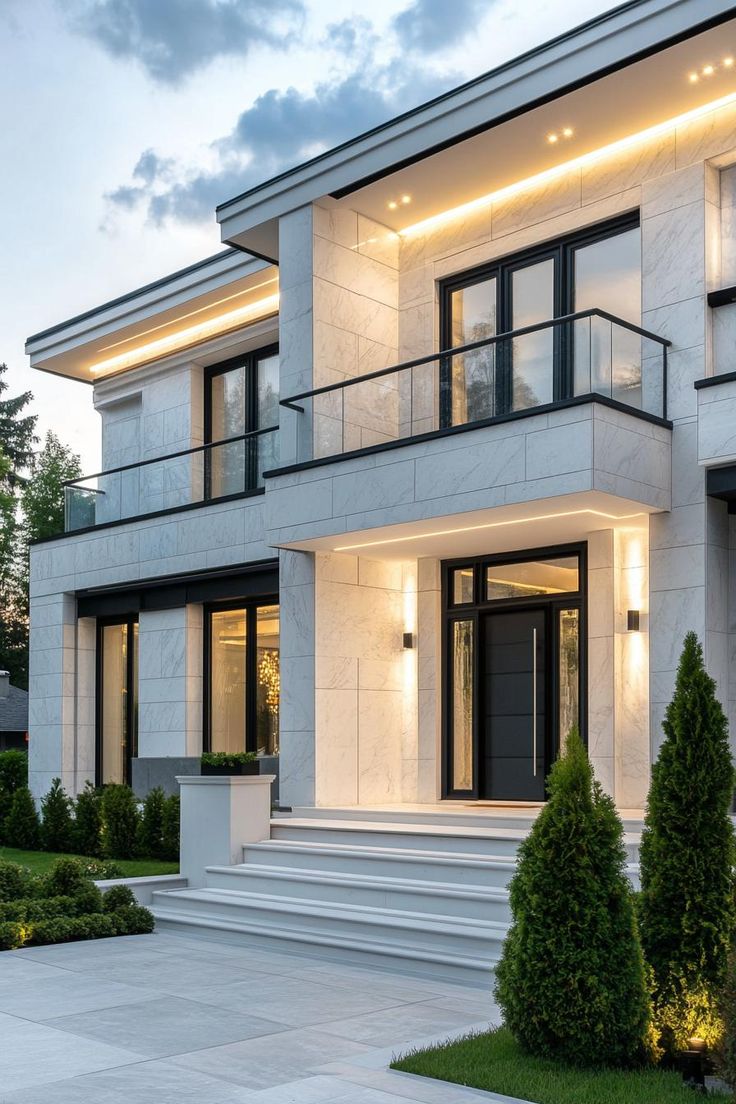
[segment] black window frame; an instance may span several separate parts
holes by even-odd
[[[553,289],[554,319],[575,311],[574,263],[576,250],[640,227],[641,221],[639,209],[617,217],[499,258],[442,280],[439,287],[440,321],[440,346],[443,353],[452,349],[452,296],[454,292],[491,279],[496,279],[496,333],[501,334],[511,332],[513,323],[513,299],[512,284],[514,271],[551,259],[554,263],[554,285]],[[568,326],[554,327],[553,356],[553,402],[565,401],[573,396],[572,334],[563,332]],[[511,412],[512,372],[510,342],[498,342],[496,346],[496,382],[495,411],[502,416]],[[452,357],[443,357],[440,361],[440,428],[452,427]]]
[[[126,711],[126,751],[124,775],[124,784],[131,785],[132,779],[132,761],[138,755],[138,722],[139,700],[138,685],[135,692],[136,710],[129,709],[130,689],[133,684],[136,668],[131,643],[134,637],[134,626],[139,624],[138,614],[126,614],[117,616],[98,617],[96,623],[95,682],[95,783],[98,788],[106,785],[103,779],[104,768],[103,755],[103,711],[104,679],[103,670],[104,628],[112,626],[126,626],[127,634],[126,673],[126,692],[128,696],[128,707]]]
[[[209,366],[204,369],[204,435],[206,444],[216,444],[212,437],[212,383],[215,378],[237,368],[244,368],[244,397],[243,426],[239,433],[245,434],[261,428],[258,417],[258,362],[279,354],[279,343],[272,343]],[[259,437],[252,441],[243,441],[245,455],[244,470],[244,491],[254,490],[257,486],[258,448]],[[207,449],[204,453],[205,501],[215,501],[211,493],[212,449]]]
[[[579,612],[579,729],[583,743],[587,748],[588,676],[587,618],[588,598],[587,541],[452,559],[441,562],[441,672],[441,797],[450,800],[480,800],[480,770],[481,733],[480,729],[481,683],[484,666],[480,626],[483,614],[499,610],[529,609],[544,606],[548,611],[548,652],[546,697],[549,712],[545,758],[548,771],[558,754],[560,741],[559,724],[559,618],[561,610],[577,608]],[[473,665],[473,788],[469,790],[454,789],[452,783],[453,760],[452,703],[453,685],[452,670],[451,627],[454,621],[473,621],[474,646]],[[578,556],[578,590],[554,596],[534,595],[501,599],[487,599],[485,584],[486,567],[495,564],[521,563],[573,555]],[[456,567],[474,567],[473,602],[454,604],[452,596],[452,572]]]
[[[243,738],[243,751],[257,751],[257,649],[254,645],[257,640],[257,610],[261,607],[276,605],[279,609],[279,628],[280,624],[280,602],[278,592],[270,595],[260,595],[249,598],[241,598],[220,602],[204,603],[203,608],[203,739],[202,752],[211,751],[212,726],[211,721],[212,697],[212,674],[211,670],[212,654],[212,616],[213,612],[244,611],[246,620],[246,682],[245,727]]]

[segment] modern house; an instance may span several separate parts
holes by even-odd
[[[571,725],[580,726],[598,778],[637,827],[685,632],[695,629],[736,732],[736,322],[736,9],[718,0],[633,0],[430,102],[225,202],[217,210],[225,251],[28,338],[33,367],[89,382],[102,421],[102,471],[67,488],[66,532],[33,547],[31,569],[31,781],[37,797],[60,775],[66,788],[128,780],[138,789],[197,770],[201,750],[252,750],[278,761],[281,809],[268,848],[250,856],[265,868],[239,904],[254,909],[253,931],[279,927],[297,896],[343,940],[391,897],[391,872],[404,891],[393,918],[431,913],[433,931],[487,923],[484,894],[446,890],[453,880],[503,895],[477,855],[509,856],[518,828],[545,797],[545,777]],[[217,920],[216,882],[209,899],[180,897]],[[264,912],[282,893],[279,920]],[[444,906],[425,887],[440,881]]]

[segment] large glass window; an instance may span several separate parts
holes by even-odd
[[[207,675],[208,720],[207,731],[209,748],[213,751],[224,752],[256,751],[260,754],[278,754],[279,741],[280,669],[279,636],[279,608],[277,604],[249,604],[238,608],[222,609],[213,608],[209,612],[209,659]]]
[[[277,350],[272,348],[245,355],[237,360],[210,369],[207,377],[206,420],[206,438],[208,442],[226,441],[256,429],[264,429],[279,425],[279,359]],[[274,433],[221,445],[207,451],[208,497],[217,498],[255,488],[261,483],[261,471],[277,463],[276,448],[278,435]]]
[[[123,622],[98,624],[97,697],[98,701],[97,726],[97,761],[96,772],[98,784],[131,783],[131,760],[137,753],[138,715],[138,623],[129,619]]]
[[[641,250],[638,214],[496,262],[482,269],[447,280],[443,288],[441,329],[443,349],[450,349],[554,320],[571,313],[597,308],[637,326],[641,323]],[[446,357],[441,368],[441,425],[462,424],[591,392],[607,395],[633,406],[641,406],[641,336],[597,316],[557,326],[543,327],[509,341],[503,338],[482,348]]]

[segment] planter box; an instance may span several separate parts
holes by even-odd
[[[252,762],[243,763],[232,766],[214,765],[201,764],[201,776],[251,776],[260,774],[260,763],[258,759]]]

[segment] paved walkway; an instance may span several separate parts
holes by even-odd
[[[387,1071],[391,1055],[413,1045],[487,1026],[497,1016],[491,996],[474,988],[301,956],[161,933],[0,953],[0,1104],[254,1104],[466,1104],[503,1099],[488,1094]]]

